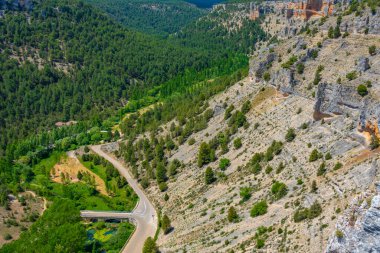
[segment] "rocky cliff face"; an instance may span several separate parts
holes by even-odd
[[[326,252],[333,253],[343,253],[366,252],[380,252],[380,185],[378,182],[377,187],[377,194],[371,199],[372,194],[368,192],[362,194],[358,197],[354,199],[350,207],[340,219],[336,226],[336,230],[330,238]]]
[[[364,103],[362,98],[357,93],[355,87],[352,87],[339,84],[320,83],[317,90],[316,97],[315,108],[314,106],[316,112],[325,114],[329,115],[336,114],[343,114],[346,110],[353,109],[360,109],[364,107]]]

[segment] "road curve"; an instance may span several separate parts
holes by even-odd
[[[157,223],[158,223],[156,211],[151,203],[139,186],[137,181],[132,178],[127,168],[119,161],[102,150],[100,145],[90,147],[92,151],[93,151],[107,160],[112,163],[122,176],[124,176],[139,198],[139,201],[136,207],[131,213],[115,212],[105,212],[83,211],[81,215],[88,218],[101,218],[99,217],[108,218],[132,218],[136,224],[136,230],[121,252],[128,253],[141,253],[142,251],[145,240],[149,237],[154,237],[157,227]]]

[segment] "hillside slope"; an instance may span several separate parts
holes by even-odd
[[[225,91],[193,105],[193,117],[182,117],[187,112],[185,108],[179,109],[177,117],[164,124],[153,126],[147,131],[137,135],[129,135],[129,129],[141,128],[141,122],[151,125],[144,115],[165,116],[159,106],[146,112],[142,117],[132,116],[126,119],[124,132],[129,138],[115,153],[125,160],[162,213],[170,217],[173,231],[159,236],[158,244],[163,252],[243,252],[247,251],[270,252],[322,252],[327,249],[329,237],[343,237],[335,226],[336,220],[352,201],[364,191],[369,192],[364,199],[370,202],[375,190],[375,182],[380,180],[378,155],[379,151],[378,119],[380,54],[376,48],[380,47],[379,33],[377,26],[380,16],[365,8],[360,15],[351,14],[341,17],[330,17],[324,22],[312,22],[294,35],[283,34],[275,44],[262,46],[254,55],[251,62],[250,76],[228,87]],[[288,23],[277,14],[266,16],[269,25],[270,19]],[[341,34],[330,34],[329,29],[340,26]],[[292,27],[295,22],[290,22],[285,26]]]

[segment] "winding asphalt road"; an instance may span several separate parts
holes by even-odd
[[[137,181],[132,178],[127,168],[119,161],[102,150],[100,145],[95,146],[91,146],[91,150],[103,157],[114,165],[121,175],[124,176],[139,198],[139,202],[133,211],[129,213],[127,212],[113,212],[91,211],[82,211],[80,215],[84,218],[107,218],[111,219],[113,218],[118,219],[126,218],[133,219],[136,224],[136,229],[131,238],[124,247],[121,252],[128,253],[141,253],[142,251],[145,240],[149,237],[154,237],[157,227],[157,223],[158,223],[156,211],[151,203],[139,186]]]

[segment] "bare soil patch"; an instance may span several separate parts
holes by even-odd
[[[99,176],[88,169],[83,165],[80,162],[76,157],[66,157],[61,159],[61,161],[55,165],[51,172],[52,180],[57,183],[63,183],[62,179],[62,174],[64,174],[66,179],[68,179],[73,183],[81,181],[78,178],[78,172],[89,173],[95,180],[96,185],[96,189],[102,194],[108,196],[107,189],[105,183]]]

